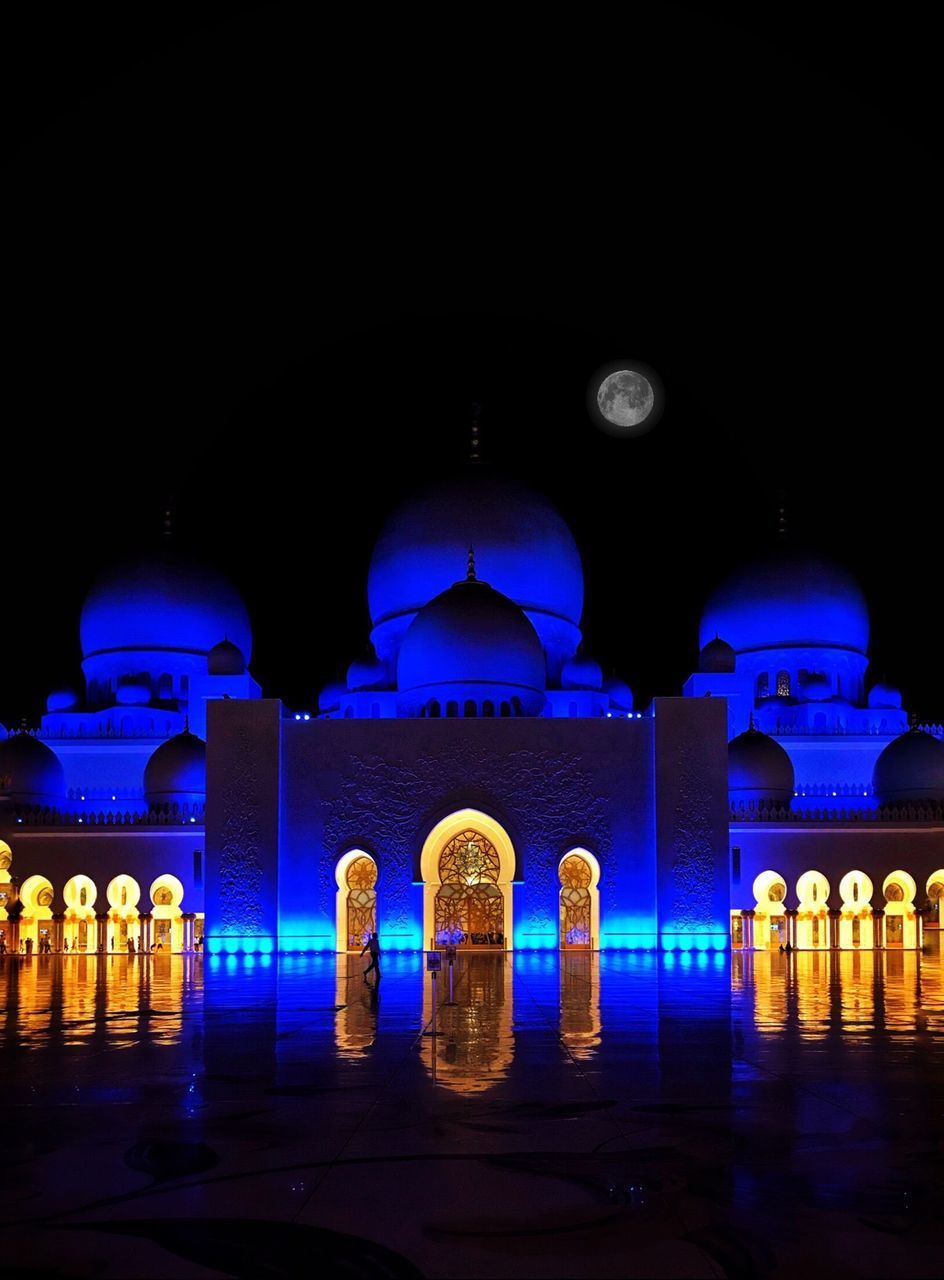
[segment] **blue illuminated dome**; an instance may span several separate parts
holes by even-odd
[[[185,731],[169,739],[155,750],[146,764],[144,774],[144,788],[148,804],[153,807],[177,804],[203,805],[206,797],[206,745],[202,738]]]
[[[429,602],[414,618],[399,649],[398,680],[401,707],[406,714],[479,715],[540,715],[545,703],[545,657],[539,637],[523,611],[511,599],[475,578],[456,583]]]
[[[931,802],[944,802],[944,743],[924,731],[913,729],[896,738],[886,746],[876,760],[873,770],[873,789],[880,805]]]
[[[734,649],[723,639],[716,637],[702,647],[699,660],[699,672],[710,674],[729,674],[734,672],[736,668],[736,657]]]
[[[634,705],[634,696],[631,689],[627,683],[618,677],[611,677],[604,682],[603,689],[609,696],[611,704],[618,710],[628,712],[632,710]]]
[[[817,673],[809,677],[802,687],[801,691],[804,698],[810,701],[819,702],[833,699],[833,688],[831,683],[825,675]]]
[[[379,689],[389,687],[385,665],[374,659],[372,660],[356,660],[349,665],[347,673],[347,689],[351,691]]]
[[[589,656],[582,654],[577,654],[565,662],[562,669],[560,682],[563,689],[573,689],[600,690],[603,682],[602,671],[599,664]]]
[[[124,679],[146,680],[160,700],[185,699],[185,679],[207,673],[207,656],[225,637],[248,661],[252,642],[249,618],[239,594],[222,575],[179,554],[169,545],[157,554],[110,571],[92,588],[83,607],[80,626],[83,663],[91,705],[108,704]]]
[[[772,738],[752,727],[732,740],[728,749],[728,786],[732,803],[755,801],[788,805],[793,796],[795,783],[793,765],[785,749]]]
[[[441,484],[406,503],[387,523],[376,542],[369,571],[368,593],[373,642],[379,657],[393,668],[400,642],[413,617],[431,600],[450,587],[470,545],[491,585],[525,611],[546,650],[549,675],[556,680],[562,663],[576,651],[581,639],[579,627],[583,604],[583,574],[578,550],[567,525],[548,500],[482,466],[469,466],[462,475]]]
[[[869,620],[865,600],[857,584],[845,570],[813,554],[782,552],[737,572],[711,596],[701,619],[700,644],[704,647],[720,634],[737,653],[800,646],[840,648],[866,654],[869,636]]]
[[[25,731],[10,735],[0,743],[0,803],[28,806],[51,806],[64,799],[66,788],[63,767],[55,752],[46,744]]]

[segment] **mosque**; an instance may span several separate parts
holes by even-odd
[[[219,574],[182,556],[168,537],[156,555],[108,573],[89,592],[80,619],[84,692],[54,690],[38,725],[0,734],[0,927],[7,950],[273,952],[358,950],[373,929],[386,949],[407,951],[448,945],[479,950],[617,949],[918,948],[925,928],[936,928],[944,880],[944,744],[941,726],[911,726],[898,691],[868,677],[868,608],[855,582],[838,566],[787,548],[734,574],[708,601],[702,617],[698,667],[678,697],[658,697],[639,710],[625,681],[606,677],[582,637],[583,569],[570,529],[546,499],[477,464],[401,506],[379,535],[369,569],[370,649],[308,712],[288,712],[253,680],[251,623],[239,595]]]

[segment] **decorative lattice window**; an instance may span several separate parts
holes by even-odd
[[[567,947],[588,947],[591,941],[591,902],[590,887],[592,880],[591,868],[585,859],[578,855],[571,855],[564,859],[559,868],[559,877],[561,885],[560,900],[560,922],[562,943]]]
[[[504,944],[504,899],[498,884],[500,873],[500,860],[497,850],[487,838],[473,829],[467,829],[451,839],[440,854],[439,865],[441,886],[437,893],[435,908],[435,926],[436,940],[439,945],[495,946]]]
[[[347,949],[357,949],[363,947],[377,927],[376,913],[377,896],[375,888],[379,870],[373,859],[365,854],[352,860],[346,871],[345,878],[348,889],[347,908]]]
[[[777,673],[776,684],[776,692],[778,697],[789,697],[791,692],[791,684],[789,671],[782,670]]]

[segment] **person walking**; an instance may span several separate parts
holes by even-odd
[[[367,982],[369,973],[374,969],[376,972],[376,981],[379,982],[381,975],[380,960],[381,950],[378,936],[375,932],[371,932],[367,942],[360,953],[362,957],[368,950],[371,958],[370,963],[364,973],[364,981]]]

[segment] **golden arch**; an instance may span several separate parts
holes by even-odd
[[[336,952],[360,951],[367,938],[358,943],[357,937],[376,930],[376,884],[379,872],[376,861],[372,855],[357,847],[344,854],[335,866],[335,876],[337,885],[336,902]]]
[[[796,947],[801,950],[813,950],[829,948],[829,914],[828,901],[830,890],[829,882],[823,873],[810,869],[801,874],[796,885],[796,893],[799,901],[796,922]]]
[[[940,927],[941,901],[944,896],[944,867],[932,873],[926,883],[926,892],[930,905],[930,909],[927,919],[927,924],[934,929]]]
[[[753,892],[755,899],[754,930],[754,947],[759,950],[776,949],[788,941],[785,902],[787,887],[784,877],[774,870],[767,870],[760,873],[753,882]]]
[[[512,885],[516,864],[514,847],[508,833],[497,821],[481,811],[468,808],[453,812],[434,826],[426,838],[420,858],[420,873],[424,885],[423,926],[426,945],[435,949],[436,917],[436,899],[442,884],[440,869],[440,859],[448,843],[468,829],[480,833],[493,848],[498,860],[497,877],[493,882],[502,896],[503,948],[509,950],[512,946],[513,910]]]
[[[913,950],[919,946],[919,925],[914,901],[917,891],[916,882],[908,872],[899,869],[889,874],[883,882],[883,894],[885,898],[884,921],[886,947]]]
[[[840,881],[839,892],[842,903],[842,911],[839,926],[839,945],[842,950],[872,949],[874,944],[874,924],[871,903],[873,885],[869,876],[857,869],[846,873]]]
[[[560,884],[560,945],[562,949],[599,949],[600,929],[600,904],[599,897],[600,865],[595,856],[584,848],[573,848],[562,857],[558,866],[558,877]]]

